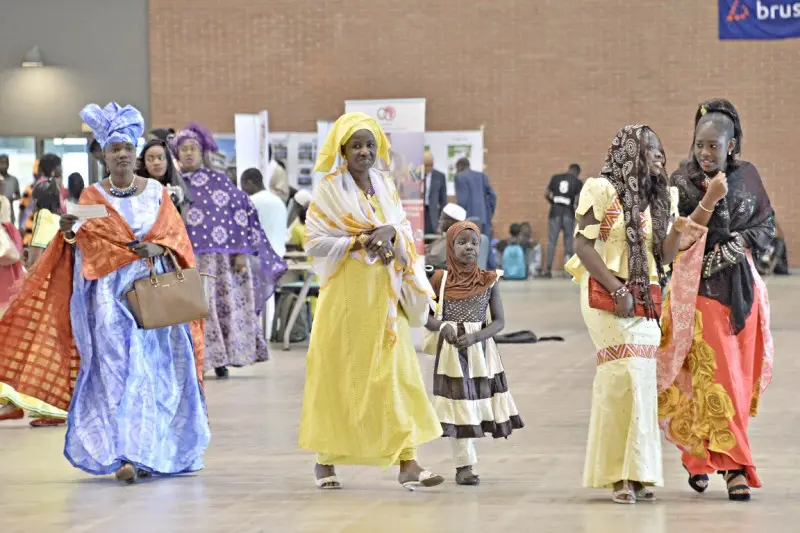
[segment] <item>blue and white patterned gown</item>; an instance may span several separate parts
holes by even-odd
[[[72,327],[81,362],[72,402],[69,409],[64,454],[74,466],[94,475],[112,474],[126,461],[140,469],[159,474],[175,474],[203,469],[202,459],[210,438],[205,402],[196,374],[193,345],[188,324],[152,330],[139,329],[125,299],[125,294],[136,280],[150,275],[144,260],[125,266],[99,280],[89,281],[82,276],[82,257],[76,248],[73,290],[70,306]],[[128,198],[113,197],[96,185],[131,228],[137,239],[142,239],[155,223],[161,203],[163,188],[156,180],[148,180],[145,190],[139,195]],[[163,272],[165,266],[159,258],[156,271]]]

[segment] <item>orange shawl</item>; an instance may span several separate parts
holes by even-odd
[[[73,250],[57,235],[34,266],[21,291],[0,322],[0,381],[9,385],[19,392],[66,411],[70,404],[80,364],[80,358],[75,345],[70,319],[70,303],[73,285]],[[108,217],[86,221],[75,236],[83,258],[82,274],[88,280],[96,280],[141,259],[126,246],[136,238],[129,226],[98,189],[91,186],[81,196],[79,204],[104,204],[109,212]],[[142,241],[158,244],[172,250],[179,263],[186,268],[195,267],[195,257],[184,223],[165,189],[156,222]],[[202,387],[204,348],[203,321],[196,321],[189,324],[194,345],[197,374]]]

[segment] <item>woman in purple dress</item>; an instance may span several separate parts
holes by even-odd
[[[208,285],[210,297],[209,313],[205,325],[205,370],[214,369],[218,378],[228,377],[228,366],[240,367],[267,360],[268,353],[259,318],[279,279],[287,269],[285,262],[273,250],[258,220],[257,212],[246,194],[234,186],[225,174],[211,169],[207,163],[218,148],[210,132],[196,124],[190,124],[172,139],[173,151],[177,154],[185,181],[193,197],[192,205],[186,213],[185,220],[200,271],[211,276]]]

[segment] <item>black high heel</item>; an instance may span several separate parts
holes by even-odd
[[[692,475],[691,473],[685,465],[683,465],[684,468],[689,474],[688,484],[693,490],[701,494],[707,490],[709,483],[709,479],[708,475],[704,474],[696,475]],[[705,482],[705,486],[702,486],[697,483],[703,481]]]
[[[738,477],[742,477],[746,479],[746,474],[744,470],[731,470],[733,471],[721,472],[726,482],[727,486],[729,500],[734,501],[748,501],[751,499],[750,488],[748,483],[731,486],[730,482]],[[744,493],[734,493],[738,490],[748,490]]]

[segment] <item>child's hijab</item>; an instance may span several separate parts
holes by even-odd
[[[497,278],[496,272],[479,269],[476,262],[469,266],[458,263],[455,258],[455,240],[463,230],[471,230],[480,236],[480,229],[472,222],[465,221],[454,224],[447,232],[447,278],[445,282],[445,300],[463,300],[484,292],[494,284]],[[443,271],[437,271],[431,279],[431,283],[438,296],[443,275]]]

